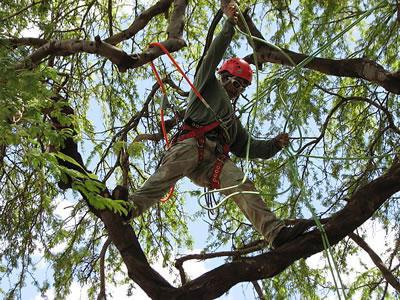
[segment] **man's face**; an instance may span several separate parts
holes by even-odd
[[[222,83],[228,95],[231,99],[236,99],[245,89],[249,84],[249,82],[239,77],[234,76],[230,76],[222,79]]]

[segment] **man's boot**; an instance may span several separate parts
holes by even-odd
[[[314,224],[308,220],[305,221],[301,221],[291,227],[287,226],[283,227],[279,232],[271,244],[272,248],[276,249],[277,248],[286,243],[292,241],[301,235]]]

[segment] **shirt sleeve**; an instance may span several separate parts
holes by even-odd
[[[246,158],[246,152],[248,139],[250,138],[250,143],[249,158],[253,159],[256,158],[267,159],[272,157],[281,150],[281,148],[275,139],[265,140],[260,140],[249,137],[248,133],[242,125],[239,120],[236,120],[237,124],[237,133],[235,141],[231,146],[231,152],[238,157],[242,158]]]
[[[235,31],[233,23],[229,20],[226,20],[220,33],[215,37],[210,46],[205,56],[199,69],[194,83],[197,88],[200,89],[204,86],[207,80],[213,76],[215,76],[215,72],[218,65],[222,59],[231,41]]]

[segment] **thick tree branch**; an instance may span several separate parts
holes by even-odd
[[[18,66],[18,68],[33,66],[49,55],[62,56],[83,52],[97,54],[110,60],[119,67],[122,72],[128,69],[140,67],[163,54],[159,48],[150,48],[139,54],[130,55],[112,46],[132,37],[139,31],[144,28],[153,17],[164,12],[170,7],[172,0],[161,0],[141,14],[128,29],[106,39],[102,43],[84,40],[46,41],[39,39],[1,39],[15,46],[24,45],[29,45],[40,48],[29,56],[28,60]],[[389,72],[376,62],[366,58],[342,59],[328,59],[316,57],[304,67],[329,75],[344,77],[360,78],[377,84],[389,91],[400,95],[400,71]],[[187,0],[175,0],[173,13],[167,30],[169,38],[161,43],[171,52],[177,51],[186,45],[182,38],[183,28],[183,19],[187,4]],[[255,41],[255,50],[260,64],[267,62],[285,65],[293,67],[292,60],[296,65],[310,56],[283,48],[285,55],[268,45]],[[245,18],[252,34],[259,38],[264,39],[249,16],[245,13]],[[254,63],[252,54],[244,58],[250,63]]]
[[[180,40],[184,43],[182,39],[184,26],[184,20],[186,8],[188,4],[188,0],[174,0],[174,10],[171,16],[169,25],[167,29],[168,37],[168,39],[176,40]]]
[[[35,51],[26,59],[15,67],[18,69],[34,67],[49,55],[58,56],[66,56],[82,52],[96,54],[106,58],[119,67],[119,71],[123,72],[131,68],[137,68],[147,63],[164,54],[158,47],[153,47],[146,50],[140,54],[129,55],[125,52],[109,43],[110,39],[104,41],[100,41],[100,37],[96,37],[95,41],[77,40],[50,41],[43,45]],[[168,39],[160,43],[170,52],[174,52],[179,50],[186,45],[182,38],[183,32],[183,20],[185,11],[187,4],[187,0],[175,0],[174,11],[168,29]],[[116,43],[115,39],[110,42]]]
[[[98,36],[95,41],[74,40],[52,41],[45,44],[32,53],[24,62],[16,66],[17,69],[28,68],[34,67],[49,55],[60,56],[66,56],[82,52],[97,54],[106,58],[107,58],[119,67],[128,64],[133,64],[138,58],[129,55],[120,49],[109,44],[102,42]]]
[[[143,280],[151,280],[151,278],[136,278],[140,272],[139,265],[128,257],[130,253],[136,252],[128,249],[134,246],[126,246],[126,241],[120,240],[117,247],[120,251],[129,269],[131,268],[130,277],[142,287],[153,299],[212,299],[221,295],[238,282],[251,281],[272,277],[281,272],[288,266],[300,258],[305,258],[324,249],[319,231],[315,230],[275,250],[255,257],[238,260],[223,265],[189,282],[179,289],[164,287],[161,291],[158,282],[143,282]],[[400,164],[396,161],[387,173],[367,184],[354,193],[345,208],[332,217],[325,225],[325,229],[331,244],[334,245],[372,216],[372,215],[387,199],[400,190]],[[119,227],[118,219],[113,219],[112,226]],[[163,297],[161,298],[159,292],[164,292]],[[125,228],[114,231],[118,238],[117,232]],[[107,219],[102,218],[108,224]]]
[[[167,297],[175,290],[166,280],[150,267],[139,244],[136,236],[130,225],[124,223],[122,217],[119,216],[109,211],[100,211],[100,217],[106,226],[108,232],[111,239],[121,254],[128,271],[129,278],[134,278],[134,281],[153,299],[168,299]]]
[[[361,237],[354,233],[350,233],[349,236],[353,241],[365,251],[366,251],[374,263],[379,269],[382,273],[383,276],[390,285],[399,292],[400,292],[400,283],[387,267],[386,267],[381,259],[369,246]]]
[[[150,266],[141,248],[137,238],[131,226],[125,223],[122,217],[107,210],[98,210],[89,206],[92,212],[102,220],[106,227],[110,238],[121,254],[124,261],[127,267],[129,276],[135,278],[135,282],[149,295],[154,299],[162,299],[162,295],[166,295],[175,289],[161,276],[153,269]],[[84,166],[81,155],[78,151],[77,143],[71,138],[66,138],[64,145],[59,151],[69,156],[79,163],[80,167],[63,160],[58,161],[60,164],[68,168],[88,172]],[[66,182],[59,183],[63,189],[71,188],[73,179]],[[120,192],[114,192],[114,199],[127,198],[127,195],[120,195]],[[61,129],[56,118],[52,118],[56,131]],[[107,189],[100,194],[104,197],[112,198]],[[69,107],[65,107],[64,114],[73,114],[73,110]],[[89,205],[88,200],[84,194],[81,195]]]
[[[315,57],[304,67],[306,68],[318,71],[325,74],[343,77],[359,78],[378,84],[387,90],[396,94],[400,94],[400,71],[390,72],[386,70],[376,62],[366,58],[342,59],[328,59]],[[292,60],[296,65],[309,57],[309,56],[286,49],[282,49],[286,55],[283,54],[278,50],[266,44],[256,41],[255,42],[255,49],[258,61],[260,64],[268,62],[271,63],[280,64],[293,67]],[[252,34],[261,39],[265,39],[258,30],[250,17],[246,14],[245,18]],[[244,58],[247,62],[254,64],[254,58],[252,53]],[[289,56],[291,60],[286,57]]]
[[[0,39],[0,44],[7,44],[11,46],[12,47],[27,46],[31,46],[37,48],[41,47],[48,43],[48,41],[44,39],[36,38],[11,38],[7,39]]]
[[[208,295],[208,299],[212,299],[221,295],[238,282],[258,280],[264,278],[270,278],[281,272],[287,267],[300,258],[305,258],[323,250],[323,246],[321,236],[317,229],[300,238],[268,253],[251,258],[244,259],[225,264],[205,274],[183,286],[184,294],[179,299],[204,299],[199,295]],[[400,191],[400,164],[396,161],[388,172],[367,184],[354,193],[346,206],[331,218],[331,219],[324,227],[331,245],[334,245],[370,218],[377,209],[396,192]]]

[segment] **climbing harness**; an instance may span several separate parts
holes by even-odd
[[[206,134],[216,129],[220,126],[220,121],[215,121],[207,125],[203,126],[198,125],[194,122],[186,121],[183,126],[183,134],[178,137],[178,141],[182,141],[191,138],[196,138],[198,145],[198,162],[200,163],[204,158],[204,151],[206,139]],[[214,165],[210,179],[209,188],[212,189],[220,189],[220,182],[219,178],[225,161],[229,158],[229,154],[230,148],[228,144],[222,144],[222,153],[218,153],[217,158]]]

